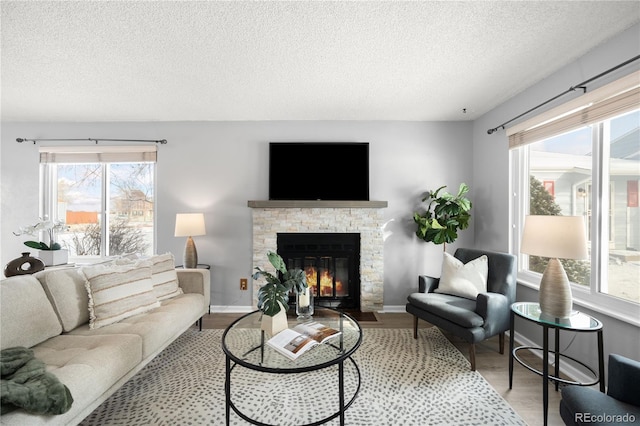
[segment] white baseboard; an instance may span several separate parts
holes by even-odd
[[[595,378],[570,365],[560,362],[560,371],[564,374],[576,381],[583,383],[592,382]],[[514,347],[521,346],[527,346],[540,347],[539,345],[519,333],[516,332]],[[529,350],[529,351],[542,360],[542,351]],[[550,351],[550,358],[552,361],[553,355]],[[550,366],[550,375],[551,373],[551,364]]]
[[[210,313],[248,313],[252,312],[256,309],[251,306],[237,306],[215,305],[210,305]]]
[[[209,310],[213,313],[247,313],[251,312],[256,309],[251,306],[238,306],[216,305],[211,305]],[[385,305],[382,310],[376,312],[383,313],[406,313],[405,305]]]
[[[405,305],[383,305],[383,310],[377,312],[382,313],[405,313],[406,311]]]

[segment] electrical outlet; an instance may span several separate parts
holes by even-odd
[[[246,278],[241,278],[240,281],[240,289],[244,291],[245,290],[247,290],[248,282]]]

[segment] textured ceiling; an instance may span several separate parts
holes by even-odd
[[[132,2],[1,2],[1,114],[3,120],[30,121],[318,120],[467,120],[476,118],[634,24],[640,21],[640,2],[587,1],[509,2],[488,1],[336,2],[320,1],[266,2],[170,1]]]

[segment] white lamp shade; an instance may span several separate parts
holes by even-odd
[[[206,235],[204,217],[204,213],[184,213],[176,215],[175,232],[175,237],[194,236],[199,236]]]
[[[550,258],[571,259],[588,259],[585,223],[583,216],[566,216],[532,215],[526,217],[522,238],[521,252],[526,254]]]

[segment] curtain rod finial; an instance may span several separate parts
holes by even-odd
[[[498,129],[495,128],[487,130],[487,133],[490,135],[494,133],[494,132]]]

